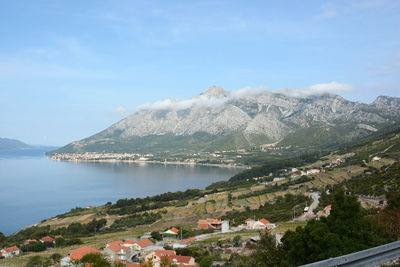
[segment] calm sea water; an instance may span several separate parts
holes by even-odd
[[[204,166],[196,166],[128,163],[89,163],[57,162],[44,157],[42,151],[17,152],[3,151],[0,155],[0,232],[9,235],[24,226],[38,222],[44,219],[68,211],[75,206],[100,205],[123,198],[141,197],[191,188],[203,188],[215,181],[226,180],[241,170],[230,168],[223,168]]]

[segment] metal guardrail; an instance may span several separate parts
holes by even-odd
[[[363,267],[376,266],[398,258],[400,258],[400,241],[390,243],[372,248],[349,254],[325,260],[304,265],[301,267],[319,267],[348,266]]]

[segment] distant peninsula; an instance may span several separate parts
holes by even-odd
[[[9,150],[26,149],[30,149],[34,147],[21,141],[14,139],[4,138],[0,138],[0,150]]]

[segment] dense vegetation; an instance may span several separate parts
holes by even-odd
[[[388,192],[397,191],[400,189],[400,162],[397,162],[390,166],[384,166],[379,170],[370,170],[371,174],[367,175],[362,175],[354,178],[345,183],[347,190],[355,194],[366,195],[380,196],[384,195]]]
[[[34,239],[38,240],[47,235],[51,236],[62,235],[65,239],[61,241],[57,239],[55,243],[59,246],[66,246],[80,243],[80,241],[77,237],[89,236],[105,230],[106,220],[104,219],[100,219],[98,220],[94,219],[86,224],[76,223],[78,222],[71,223],[68,227],[64,227],[53,229],[50,228],[50,226],[34,226],[26,228],[10,236],[3,239],[3,245],[14,245],[23,243],[26,239]]]
[[[376,231],[377,227],[373,227],[372,219],[366,216],[355,196],[346,196],[342,190],[338,190],[334,196],[332,207],[331,215],[326,218],[309,221],[305,227],[299,227],[294,231],[287,231],[281,240],[282,244],[278,245],[272,236],[266,235],[258,242],[256,251],[250,256],[246,256],[234,255],[231,259],[230,266],[296,266],[346,254],[361,250],[392,241],[396,237],[391,233],[400,233],[398,225],[395,232],[390,229],[380,232]],[[391,214],[395,214],[393,210],[399,211],[400,205],[400,198],[398,196],[391,203]]]

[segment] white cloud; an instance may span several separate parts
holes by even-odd
[[[166,99],[138,106],[136,110],[138,111],[145,110],[154,110],[171,109],[180,110],[195,107],[212,107],[221,105],[231,100],[247,97],[252,95],[280,93],[293,97],[305,97],[313,95],[332,94],[342,92],[349,92],[354,90],[352,86],[343,83],[331,82],[332,83],[320,84],[316,84],[308,87],[293,89],[283,89],[275,91],[271,90],[266,87],[262,86],[256,88],[252,87],[247,87],[237,90],[229,91],[226,97],[214,97],[207,95],[201,94],[191,98],[182,100],[170,99]]]
[[[113,114],[119,116],[126,116],[134,112],[134,109],[127,108],[122,106],[118,106],[116,109],[111,112]]]
[[[342,92],[350,92],[354,90],[355,89],[351,86],[347,84],[339,83],[335,82],[331,82],[331,83],[320,84],[316,84],[308,87],[295,89],[286,89],[280,90],[280,92],[293,97],[305,97],[313,95],[332,94]]]

